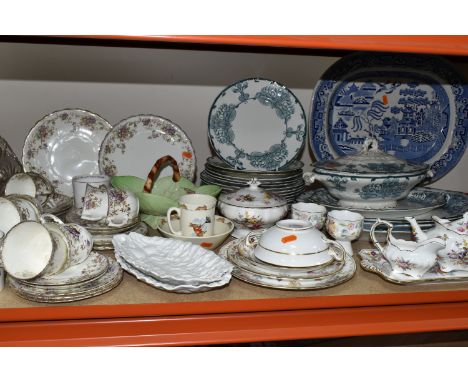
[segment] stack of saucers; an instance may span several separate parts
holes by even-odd
[[[121,281],[123,274],[122,270],[116,261],[101,254],[95,252],[91,252],[87,259],[83,262],[68,268],[64,272],[60,273],[36,278],[28,280],[21,280],[8,276],[8,282],[16,294],[26,299],[38,302],[55,303],[60,303],[80,300],[96,296],[107,292],[116,287]]]
[[[94,222],[82,219],[81,216],[81,210],[73,208],[65,215],[66,222],[79,224],[87,229],[91,234],[93,238],[93,250],[100,251],[111,250],[114,248],[112,242],[113,236],[118,234],[134,232],[146,235],[148,232],[148,226],[137,218],[120,227],[111,227],[102,222]]]
[[[192,243],[178,240],[156,237],[148,237],[135,233],[131,233],[127,235],[115,235],[113,241],[115,249],[115,255],[122,268],[140,280],[156,288],[172,292],[185,293],[202,292],[228,284],[231,278],[232,265],[212,252]]]
[[[207,159],[204,171],[200,174],[201,184],[214,184],[223,188],[223,192],[231,192],[249,185],[247,183],[253,178],[257,178],[263,188],[283,197],[290,203],[294,202],[297,196],[303,192],[305,187],[304,181],[302,177],[303,173],[303,163],[297,160],[286,167],[276,171],[266,171],[238,170],[226,164],[220,159],[216,157],[211,157]]]

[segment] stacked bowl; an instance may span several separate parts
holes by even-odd
[[[231,192],[248,186],[248,182],[253,178],[257,178],[263,188],[276,194],[286,199],[289,203],[293,203],[298,195],[304,192],[305,184],[303,178],[303,163],[297,160],[284,168],[276,171],[266,171],[238,170],[230,166],[217,157],[209,157],[205,165],[205,169],[201,172],[200,176],[202,184],[212,184],[220,186],[224,192]]]

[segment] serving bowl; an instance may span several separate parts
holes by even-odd
[[[316,162],[312,172],[304,173],[304,180],[309,184],[317,180],[324,184],[330,194],[339,200],[339,204],[344,207],[350,207],[372,209],[392,208],[396,206],[398,200],[405,198],[414,187],[425,179],[432,176],[428,164],[414,164],[397,158],[378,149],[378,141],[374,139],[366,139],[361,152],[357,154],[344,156],[340,158]]]

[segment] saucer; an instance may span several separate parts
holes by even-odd
[[[65,214],[65,221],[68,223],[74,223],[82,226],[85,228],[93,235],[97,234],[104,235],[116,234],[129,231],[137,226],[139,222],[139,217],[124,225],[119,227],[111,227],[101,221],[97,222],[85,220],[81,218],[81,210],[74,208]]]
[[[226,218],[221,216],[215,215],[214,235],[206,237],[197,237],[179,236],[172,233],[169,228],[166,218],[162,218],[159,223],[157,228],[163,237],[181,240],[190,242],[212,250],[218,247],[222,244],[235,228],[233,222]],[[175,218],[170,221],[175,230],[179,230],[180,221]]]

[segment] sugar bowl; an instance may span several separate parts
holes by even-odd
[[[218,207],[222,215],[234,222],[236,228],[232,234],[235,238],[240,238],[245,236],[253,230],[268,228],[287,215],[289,208],[286,200],[279,196],[260,187],[260,184],[256,178],[252,178],[248,183],[249,187],[243,188],[228,194],[222,194],[219,198],[218,203]]]

